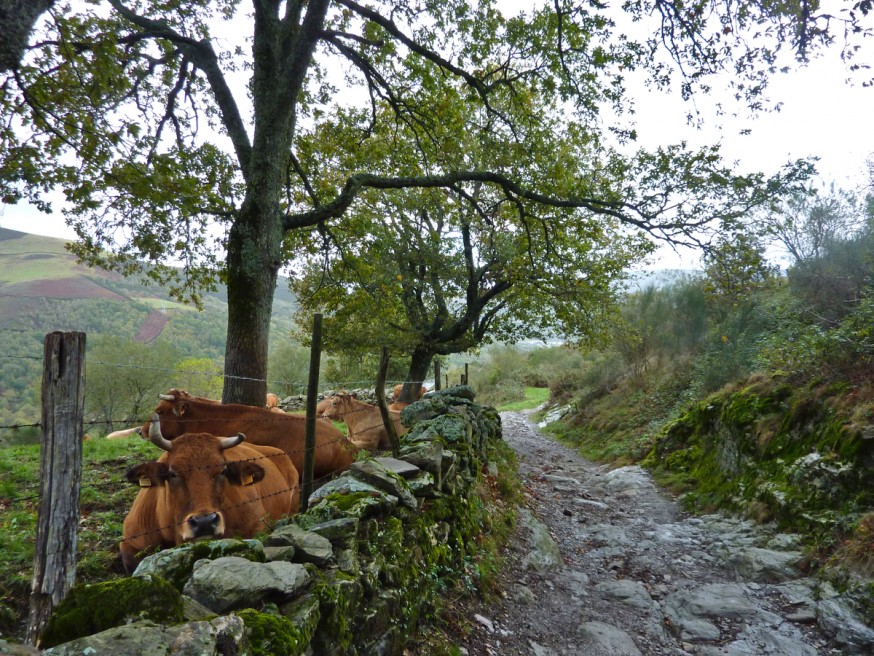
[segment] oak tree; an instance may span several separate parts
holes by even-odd
[[[60,187],[70,206],[66,218],[79,237],[72,249],[85,261],[131,274],[142,272],[165,284],[177,297],[196,301],[202,290],[224,281],[230,299],[223,400],[260,404],[264,399],[270,314],[278,272],[300,254],[285,244],[295,232],[338,227],[366,192],[405,189],[446,189],[476,212],[470,190],[483,187],[515,211],[521,230],[533,207],[553,207],[589,222],[599,217],[673,241],[690,241],[711,221],[733,220],[783,187],[788,179],[727,176],[715,149],[692,153],[676,168],[671,159],[676,150],[598,160],[608,138],[627,144],[635,137],[625,85],[629,71],[648,69],[655,84],[670,85],[669,65],[655,55],[663,46],[680,68],[685,92],[692,93],[718,67],[736,63],[738,94],[755,106],[761,101],[762,84],[773,67],[773,46],[789,39],[800,53],[827,32],[805,2],[739,6],[734,3],[627,2],[623,8],[635,19],[657,14],[653,40],[626,38],[605,4],[560,0],[515,17],[503,16],[489,0],[475,1],[237,0],[108,0],[104,2],[57,2],[31,38],[25,58],[0,82],[0,188],[5,202],[26,198],[47,207],[43,192]],[[407,158],[377,166],[340,167],[323,151],[319,170],[308,169],[303,134],[330,119],[350,144],[366,145],[370,136],[394,125],[425,146],[414,167]],[[529,167],[526,157],[544,102],[545,98],[589,146],[584,172],[611,177],[610,194],[585,178],[553,184],[548,166]],[[475,116],[488,117],[495,132],[516,145],[468,163],[452,149]],[[445,104],[460,96],[479,107],[479,113],[459,115],[458,122],[434,122]],[[768,48],[742,36],[761,27]]]

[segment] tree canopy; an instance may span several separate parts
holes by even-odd
[[[260,404],[264,398],[270,311],[279,270],[303,254],[297,231],[327,231],[357,220],[351,215],[369,194],[405,189],[441,189],[476,215],[479,189],[516,229],[603,221],[678,243],[700,241],[703,228],[736,219],[810,172],[803,164],[774,177],[732,175],[715,148],[690,153],[682,144],[653,153],[621,150],[635,139],[626,85],[629,72],[643,69],[657,85],[668,86],[678,66],[686,95],[706,84],[708,73],[731,64],[738,97],[757,108],[781,47],[790,44],[801,57],[833,36],[834,26],[806,3],[737,6],[733,3],[627,2],[623,10],[635,21],[657,15],[649,38],[627,38],[606,5],[562,0],[508,18],[489,0],[358,2],[354,0],[109,1],[54,4],[21,61],[2,81],[0,188],[6,203],[26,197],[44,206],[43,191],[60,186],[71,206],[67,219],[80,236],[73,249],[85,261],[131,274],[143,271],[167,285],[177,297],[192,300],[220,280],[228,284],[229,310],[224,399]],[[354,160],[349,152],[369,153],[391,147],[394,132],[405,156]],[[842,18],[854,30],[871,3],[859,2]],[[495,139],[495,148],[485,142],[467,159],[470,133]],[[545,116],[550,130],[560,124],[558,136],[541,130]]]

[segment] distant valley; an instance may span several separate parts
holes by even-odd
[[[55,331],[79,331],[87,333],[88,345],[108,335],[145,344],[169,343],[188,357],[222,360],[224,356],[227,315],[226,293],[223,289],[205,296],[203,310],[171,300],[161,288],[134,278],[125,278],[117,273],[81,265],[65,248],[65,240],[41,236],[0,228],[0,422],[0,426],[39,422],[38,394],[42,375],[43,341],[45,334]],[[271,339],[286,339],[292,327],[293,299],[283,278],[277,288]]]

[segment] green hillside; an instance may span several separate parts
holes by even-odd
[[[125,278],[116,273],[80,265],[66,249],[64,240],[0,228],[0,415],[1,427],[39,423],[38,395],[42,372],[43,342],[45,334],[55,331],[81,331],[86,333],[89,354],[96,347],[103,367],[136,366],[139,357],[153,362],[152,369],[167,368],[162,381],[152,381],[157,386],[186,378],[171,371],[181,362],[194,362],[199,374],[206,360],[211,363],[210,372],[220,371],[224,353],[227,316],[226,294],[223,289],[205,296],[203,311],[170,299],[161,288],[134,278]],[[280,282],[276,297],[271,337],[274,342],[288,339],[294,302],[284,282]],[[11,429],[0,428],[0,443],[9,441]],[[123,413],[117,420],[122,423],[129,413]],[[130,380],[130,386],[141,386],[136,380]]]

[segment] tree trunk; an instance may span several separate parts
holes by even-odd
[[[4,26],[0,32],[0,73],[17,68],[26,48],[31,31],[42,13],[54,4],[56,0],[0,0],[0,25]]]
[[[257,193],[253,191],[244,203],[239,216],[229,234],[227,286],[228,296],[228,320],[224,385],[222,399],[224,403],[242,403],[255,406],[264,406],[267,389],[267,363],[270,323],[280,261],[279,250],[282,241],[277,196],[262,192],[258,193],[262,198],[250,198]]]
[[[419,347],[414,350],[411,356],[410,366],[408,372],[407,378],[398,401],[407,403],[411,403],[419,399],[418,394],[422,384],[428,374],[435,353],[429,349]]]

